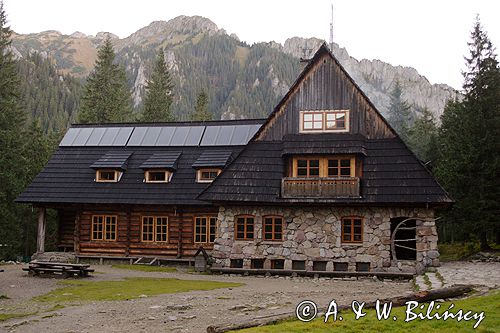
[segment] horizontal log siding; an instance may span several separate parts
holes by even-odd
[[[178,253],[178,243],[182,231],[182,257],[193,256],[200,245],[209,250],[213,249],[213,244],[194,244],[194,217],[199,216],[217,216],[218,208],[210,207],[195,207],[183,209],[175,209],[171,207],[142,207],[138,206],[118,211],[111,208],[100,210],[85,210],[80,213],[80,254],[110,256],[108,255],[142,257],[176,257]],[[168,242],[142,242],[142,216],[168,216]],[[101,241],[91,240],[91,220],[93,215],[105,215],[118,215],[117,226],[117,241]],[[182,224],[182,230],[179,229]]]
[[[74,249],[74,234],[76,211],[60,210],[58,213],[58,248]]]

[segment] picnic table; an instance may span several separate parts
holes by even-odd
[[[67,263],[51,262],[31,261],[28,267],[23,268],[23,271],[28,271],[30,275],[36,275],[36,276],[49,274],[54,275],[59,275],[66,278],[76,276],[81,277],[85,277],[89,276],[89,273],[94,272],[94,269],[91,269],[89,264],[77,264]]]

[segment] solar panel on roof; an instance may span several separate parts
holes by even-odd
[[[156,143],[157,146],[169,146],[173,136],[174,135],[175,127],[162,127],[158,139]]]
[[[250,128],[249,132],[249,136],[247,138],[247,143],[251,140],[254,135],[255,135],[262,125],[258,124],[259,125],[248,125]]]
[[[170,144],[172,146],[183,146],[186,141],[188,133],[189,133],[189,128],[187,127],[177,127],[176,126],[175,131]]]
[[[127,144],[127,146],[140,146],[143,139],[147,131],[147,127],[135,127],[129,140]]]
[[[77,136],[74,141],[73,140],[72,146],[84,146],[89,138],[93,130],[93,128],[81,128]]]
[[[249,133],[250,127],[245,125],[246,126],[235,126],[234,132],[230,142],[231,145],[245,145],[247,142],[247,138]]]
[[[145,129],[147,129],[144,137],[141,143],[141,146],[154,146],[156,143],[161,130],[161,127],[148,127]]]
[[[189,131],[184,145],[189,146],[198,146],[200,143],[205,127],[206,126],[191,126],[193,127],[189,127]]]
[[[80,131],[80,128],[70,128],[66,133],[59,145],[62,146],[71,146],[73,142],[78,135]]]
[[[101,140],[106,130],[106,128],[102,128],[98,127],[92,130],[91,134],[85,144],[87,146],[97,146]]]
[[[231,139],[233,135],[235,128],[235,126],[221,126],[216,140],[215,145],[230,145]]]
[[[203,146],[207,146],[214,145],[218,134],[220,129],[220,126],[207,126],[200,145]]]
[[[134,127],[125,127],[119,129],[118,133],[113,141],[112,145],[115,146],[125,146],[127,143],[134,129]]]

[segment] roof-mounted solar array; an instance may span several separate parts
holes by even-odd
[[[70,146],[184,146],[221,146],[246,145],[257,131],[261,125],[257,124],[244,124],[240,125],[217,125],[195,126],[151,126],[97,127],[78,127],[70,128],[60,143],[61,147]]]
[[[119,169],[125,171],[127,168],[128,160],[132,153],[107,153],[89,167],[95,169],[104,169],[108,168],[113,169]]]
[[[200,145],[203,146],[234,145],[245,145],[250,140],[260,127],[262,125],[221,125],[219,126],[207,126]]]
[[[177,162],[182,152],[170,152],[164,153],[154,154],[148,158],[145,162],[141,164],[140,168],[145,169],[156,169],[161,168],[173,170],[176,170],[177,166]]]

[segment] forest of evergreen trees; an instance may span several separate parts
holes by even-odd
[[[220,119],[222,110],[241,107],[249,117],[266,117],[274,105],[261,105],[255,101],[276,100],[273,87],[255,90],[257,71],[267,71],[269,67],[278,72],[290,72],[290,68],[280,68],[280,64],[286,64],[291,62],[262,63],[263,59],[273,59],[273,54],[263,57],[263,53],[272,53],[273,49],[254,47],[246,57],[247,66],[241,70],[239,62],[230,56],[214,63],[210,50],[223,46],[235,54],[236,46],[224,36],[202,40],[190,50],[193,54],[181,49],[186,65],[182,74],[194,88],[194,96],[179,96],[175,89],[181,82],[169,73],[161,47],[154,62],[146,65],[150,69],[145,91],[143,104],[134,110],[125,69],[117,60],[113,47],[109,39],[100,47],[94,70],[84,82],[58,72],[49,59],[35,53],[16,60],[10,49],[11,31],[7,24],[6,15],[0,1],[0,171],[0,259],[33,254],[35,241],[35,217],[30,207],[14,203],[15,198],[31,181],[49,159],[62,135],[70,123],[145,121],[198,120]],[[403,98],[403,89],[397,82],[391,93],[391,105],[388,120],[418,157],[435,175],[456,202],[451,210],[444,212],[439,224],[441,241],[464,240],[478,240],[485,249],[491,241],[499,242],[499,168],[498,151],[500,104],[500,70],[494,49],[478,19],[472,32],[463,90],[465,98],[448,102],[439,123],[427,109],[409,105]],[[172,108],[174,97],[181,97],[192,105],[189,112],[180,113]],[[55,243],[56,218],[53,212],[49,219],[48,246]],[[246,86],[236,90],[213,89],[215,86],[233,86],[240,75]],[[207,82],[190,75],[193,69],[208,71]],[[224,105],[213,113],[215,105]],[[255,96],[255,94],[271,94],[267,96]]]

